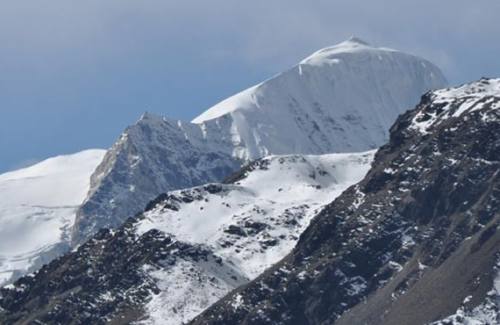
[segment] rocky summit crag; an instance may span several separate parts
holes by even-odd
[[[484,79],[461,87],[427,93],[417,108],[401,116],[391,129],[390,142],[377,152],[372,168],[363,181],[350,188],[318,214],[304,233],[292,253],[249,284],[237,289],[196,318],[191,324],[426,324],[496,324],[500,323],[499,304],[499,290],[500,277],[497,265],[500,249],[500,79]]]

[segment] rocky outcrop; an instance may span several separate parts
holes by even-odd
[[[203,141],[202,130],[192,125],[187,125],[185,130],[179,122],[146,113],[137,123],[127,129],[120,138],[106,154],[103,161],[92,175],[90,190],[84,202],[78,210],[72,233],[72,244],[76,245],[85,241],[101,228],[118,227],[130,216],[140,212],[151,199],[164,192],[221,180],[239,168],[241,161]]]
[[[0,289],[0,324],[29,324],[33,323],[54,324],[125,324],[143,319],[145,314],[144,305],[154,294],[159,294],[162,289],[155,278],[155,271],[159,271],[163,280],[170,277],[173,283],[179,281],[188,287],[199,291],[192,297],[186,295],[183,302],[192,308],[192,304],[203,303],[203,299],[215,299],[209,295],[205,298],[201,293],[212,294],[218,290],[224,292],[247,281],[235,269],[204,247],[180,242],[160,231],[152,230],[141,236],[135,235],[134,226],[137,219],[131,218],[117,231],[102,230],[77,250],[57,259],[40,269],[35,275],[23,277],[12,286]],[[182,282],[181,275],[187,271],[194,276],[188,279],[193,282]]]

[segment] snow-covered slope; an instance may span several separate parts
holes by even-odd
[[[245,168],[243,172],[231,178],[231,184],[212,184],[168,193],[160,197],[144,215],[144,219],[137,224],[137,235],[141,236],[152,230],[159,230],[182,242],[206,247],[237,271],[240,279],[253,279],[290,252],[314,215],[325,205],[330,202],[349,186],[362,179],[370,167],[374,151],[356,154],[333,154],[317,156],[272,156],[257,161]],[[190,262],[186,268],[182,263],[171,268],[153,269],[151,276],[158,281],[161,292],[146,306],[150,319],[145,323],[166,324],[179,324],[190,319],[235,287],[228,286],[226,281],[220,281],[213,284],[209,281],[201,281],[197,279],[215,277],[206,270],[201,274]],[[181,284],[174,275],[182,277]],[[220,283],[227,284],[220,289]]]
[[[226,174],[239,168],[243,163],[272,154],[317,154],[364,151],[378,147],[387,140],[389,127],[399,114],[416,104],[422,94],[428,90],[444,86],[446,82],[439,69],[426,60],[394,50],[370,46],[354,38],[337,45],[317,52],[290,69],[256,86],[250,88],[212,107],[190,123],[172,120],[147,114],[136,124],[128,128],[108,153],[92,178],[91,192],[78,213],[73,239],[74,243],[80,243],[102,227],[114,227],[142,209],[149,199],[163,192],[218,181]]]
[[[10,172],[0,175],[0,286],[11,280],[38,266],[51,256],[63,250],[69,238],[69,232],[73,224],[76,210],[85,197],[89,188],[90,176],[102,159],[105,150],[88,150],[76,154],[51,158],[30,167]]]
[[[439,69],[431,63],[423,59],[391,49],[374,47],[356,38],[352,38],[335,46],[323,49],[313,54],[289,70],[223,101],[208,110],[192,121],[204,127],[221,121],[232,126],[229,130],[234,148],[234,155],[243,159],[253,159],[270,154],[319,154],[331,152],[352,152],[376,148],[388,140],[388,130],[398,115],[417,104],[422,94],[431,89],[441,88],[446,85],[446,81]]]
[[[140,235],[152,229],[157,229],[174,236],[184,242],[207,245],[218,254],[238,266],[247,277],[254,278],[289,252],[305,227],[323,205],[330,202],[349,186],[362,179],[368,170],[374,151],[360,154],[333,154],[314,156],[270,156],[257,161],[245,169],[247,174],[239,175],[234,183],[208,185],[170,192],[167,198],[159,205],[145,214],[145,220],[137,227]]]

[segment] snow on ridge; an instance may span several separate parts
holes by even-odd
[[[359,52],[367,52],[371,51],[376,52],[399,52],[396,50],[382,47],[380,48],[372,46],[369,43],[354,36],[349,39],[336,45],[324,48],[317,51],[308,57],[304,59],[299,63],[302,65],[320,65],[326,63],[330,63],[335,60],[335,56],[339,55],[352,53]]]
[[[234,114],[239,111],[250,111],[261,106],[259,102],[259,97],[266,97],[266,93],[270,91],[267,86],[271,84],[277,84],[284,88],[291,87],[297,82],[292,79],[303,76],[305,67],[318,67],[327,64],[331,65],[340,64],[339,68],[325,72],[331,75],[328,79],[335,78],[349,78],[345,71],[351,65],[356,69],[362,69],[363,65],[368,65],[382,61],[386,61],[388,65],[401,64],[407,65],[417,64],[429,79],[423,89],[417,89],[419,97],[424,91],[444,87],[447,83],[438,68],[428,61],[415,56],[384,47],[374,47],[356,37],[351,37],[350,39],[333,46],[324,48],[314,53],[286,72],[277,75],[259,84],[249,88],[213,106],[191,121],[198,124],[221,117],[227,114]],[[299,92],[298,96],[312,96],[306,91]],[[261,109],[271,109],[264,104]],[[408,75],[414,72],[406,71]],[[280,108],[274,106],[274,111]],[[369,58],[376,59],[369,62]],[[405,109],[412,108],[408,105]],[[402,85],[406,84],[405,80]],[[421,84],[418,88],[422,88]]]
[[[422,110],[414,116],[410,129],[416,130],[423,134],[428,133],[428,129],[434,126],[438,126],[444,121],[450,118],[456,118],[488,107],[487,115],[483,115],[483,121],[489,121],[488,114],[500,107],[500,78],[496,79],[483,79],[456,87],[442,89],[433,91],[430,95],[433,105],[439,106],[439,109],[435,109],[431,111]]]
[[[67,170],[75,170],[79,168],[88,168],[81,165],[87,162],[93,165],[93,160],[102,158],[106,150],[102,149],[88,149],[76,153],[51,157],[36,163],[30,166],[6,172],[0,175],[0,181],[19,179],[24,178],[44,176],[50,174],[55,174],[60,173],[59,167],[63,166]],[[72,163],[74,162],[79,163],[75,165]]]
[[[493,96],[500,97],[500,78],[495,78],[491,79],[483,78],[478,81],[464,84],[460,86],[456,87],[441,89],[433,91],[437,101],[447,101],[451,100],[471,97],[480,98],[487,96]]]
[[[235,107],[239,107],[246,108],[258,105],[256,98],[257,98],[259,91],[259,87],[263,84],[261,83],[258,84],[240,92],[237,94],[226,99],[225,99],[212,108],[209,109],[194,119],[193,118],[192,123],[198,124],[208,120],[214,119],[221,116],[232,112]]]

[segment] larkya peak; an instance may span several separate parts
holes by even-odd
[[[149,125],[161,123],[167,119],[164,116],[147,111],[143,113],[139,119],[135,124],[136,125]]]

